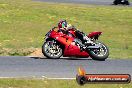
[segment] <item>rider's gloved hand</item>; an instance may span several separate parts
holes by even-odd
[[[72,25],[70,24],[68,24],[67,27],[68,28],[72,27]]]
[[[70,29],[76,29],[73,25],[69,24],[67,26],[67,30]]]

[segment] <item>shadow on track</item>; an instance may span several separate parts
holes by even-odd
[[[66,57],[68,58],[61,57],[60,59],[67,60],[93,60],[90,58],[76,58],[74,57],[70,58]],[[60,58],[56,59],[52,59],[44,57],[31,57],[29,58],[38,59],[45,59],[54,60],[58,60]]]

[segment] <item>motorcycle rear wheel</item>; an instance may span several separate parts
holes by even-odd
[[[62,55],[63,53],[62,48],[57,44],[53,42],[55,41],[47,41],[43,44],[42,49],[42,51],[43,55],[47,57],[47,58],[54,59],[59,59]]]
[[[100,44],[100,49],[93,49],[93,50],[90,50],[88,52],[90,56],[93,60],[98,60],[98,61],[105,61],[105,59],[107,59],[109,55],[109,50],[108,47],[104,44],[100,42],[97,42],[97,44]],[[103,52],[101,53],[101,52]],[[103,54],[102,53],[103,53]]]

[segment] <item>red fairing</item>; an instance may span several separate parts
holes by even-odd
[[[57,32],[53,30],[50,32],[50,36],[48,37],[55,39],[63,45],[64,45],[65,49],[64,47],[64,51],[63,56],[66,57],[71,57],[69,56],[76,57],[89,57],[89,54],[85,51],[81,51],[79,47],[74,44],[74,42],[73,42],[75,37],[71,37],[71,36],[64,34],[61,32]],[[73,29],[69,30],[69,34],[70,33],[74,36],[75,36],[75,30],[71,30]]]
[[[75,36],[76,38],[75,31],[73,28],[71,30],[70,28],[68,32],[72,34],[74,38]]]
[[[72,57],[70,56],[75,57],[89,57],[89,54],[85,51],[80,51],[80,48],[78,46],[70,44],[68,47],[67,45],[65,46],[64,55],[62,56],[67,57]]]
[[[92,37],[101,35],[103,33],[101,32],[92,32],[88,34],[88,37],[92,38]]]

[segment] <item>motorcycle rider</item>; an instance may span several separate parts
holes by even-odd
[[[88,35],[86,35],[82,32],[81,32],[73,26],[70,24],[68,24],[66,20],[60,20],[58,24],[58,30],[59,28],[58,32],[63,32],[61,33],[67,34],[67,30],[69,29],[73,29],[71,28],[75,29],[75,36],[76,34],[77,38],[75,38],[74,42],[78,44],[79,44],[81,50],[82,50],[86,48],[86,46],[90,44],[90,39],[86,36]],[[81,39],[82,42],[80,42]]]

